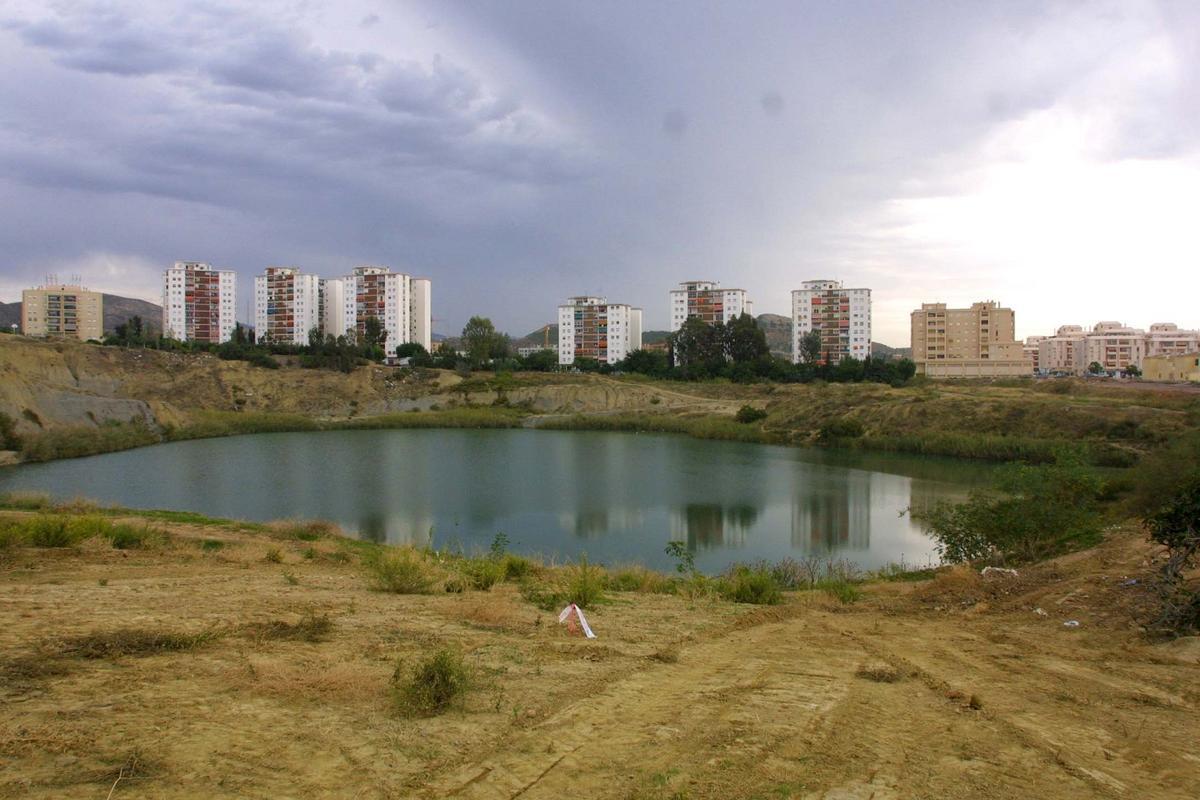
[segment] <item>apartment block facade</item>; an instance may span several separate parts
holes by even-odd
[[[577,358],[590,358],[609,364],[619,362],[634,350],[640,349],[642,336],[642,309],[623,304],[610,304],[605,297],[591,296],[576,296],[568,299],[567,303],[559,306],[558,352],[560,365],[572,365]]]
[[[801,340],[814,329],[821,334],[822,348],[818,363],[837,363],[847,356],[863,361],[871,354],[871,289],[846,289],[840,281],[828,280],[803,281],[801,289],[792,292],[792,362],[799,363],[802,358]]]
[[[949,308],[943,303],[927,303],[911,314],[911,340],[913,357],[918,373],[934,377],[990,377],[1031,375],[1033,370],[1032,360],[1024,353],[1024,344],[1015,340],[1015,315],[1012,309],[1002,307],[994,301],[973,303],[969,308]]]
[[[80,285],[59,284],[55,285],[45,285],[22,291],[21,330],[27,336],[58,338],[77,338],[84,341],[103,338],[103,302],[101,293],[88,290]]]
[[[1200,331],[1181,330],[1175,323],[1154,323],[1148,332],[1113,321],[1098,322],[1089,332],[1077,325],[1061,326],[1053,337],[1048,337],[1039,344],[1038,371],[1045,374],[1063,373],[1080,375],[1085,374],[1093,363],[1099,364],[1104,372],[1118,372],[1132,366],[1141,369],[1147,358],[1159,356],[1182,355],[1200,351]]]
[[[753,305],[744,289],[723,289],[718,282],[706,281],[687,281],[679,284],[678,288],[669,291],[670,311],[670,331],[674,332],[679,330],[687,319],[693,317],[699,318],[707,324],[726,323],[743,313],[753,314]]]
[[[339,337],[345,335],[352,326],[347,325],[348,312],[353,318],[353,308],[347,309],[346,292],[346,279],[340,278],[320,279],[318,290],[318,316],[323,334],[327,336]]]
[[[235,271],[213,269],[209,264],[197,262],[175,262],[174,266],[164,271],[163,298],[163,336],[184,341],[222,343],[232,339],[236,321],[236,275]]]
[[[255,326],[257,339],[262,342],[282,343],[303,345],[308,343],[309,330],[320,326],[320,278],[314,274],[303,273],[299,269],[290,267],[268,267],[262,275],[255,277]]]
[[[354,269],[351,275],[342,278],[340,324],[362,336],[365,332],[366,320],[371,317],[379,318],[386,331],[385,350],[391,352],[401,344],[413,342],[420,344],[428,351],[431,347],[431,280],[424,278],[415,278],[403,273],[392,272],[387,266],[362,266]],[[335,297],[331,297],[326,304],[326,319],[336,326],[339,322]]]

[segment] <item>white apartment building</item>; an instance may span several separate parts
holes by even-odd
[[[406,274],[393,272],[386,266],[362,266],[354,269],[352,274],[342,279],[343,302],[342,306],[344,317],[341,321],[346,330],[354,330],[360,335],[364,334],[366,320],[373,316],[382,322],[388,334],[383,347],[390,353],[401,344],[412,342],[420,344],[428,351],[431,347],[431,280],[424,278],[415,278]],[[334,303],[327,303],[327,320],[332,316],[335,325],[337,314],[328,311]]]
[[[803,288],[792,292],[792,318],[793,330],[792,361],[798,364],[802,356],[801,343],[804,336],[814,330],[820,331],[822,340],[822,354],[818,363],[837,363],[846,355],[862,361],[871,354],[871,290],[866,288],[846,289],[840,281],[828,280],[812,280],[801,283]]]
[[[347,301],[346,290],[347,280],[342,278],[320,279],[318,299],[320,323],[324,336],[342,337],[354,326],[346,321],[354,317],[354,299]]]
[[[702,319],[706,324],[726,323],[743,313],[753,314],[753,305],[744,289],[721,289],[719,282],[705,281],[687,281],[679,284],[678,288],[669,291],[670,307],[670,331],[674,332],[680,329],[688,318],[695,317]]]
[[[1200,352],[1200,330],[1181,330],[1175,323],[1155,323],[1150,326],[1145,351],[1146,357],[1179,355]]]
[[[183,341],[222,343],[232,339],[236,321],[236,273],[231,270],[218,270],[205,263],[193,262],[176,262],[172,267],[164,271],[163,298],[163,336]]]
[[[592,358],[604,363],[612,364],[620,361],[633,351],[641,348],[642,334],[642,310],[625,304],[609,304],[606,298],[594,296],[570,297],[567,303],[559,306],[558,352],[560,365],[572,365],[576,358]]]
[[[309,330],[320,327],[320,280],[317,275],[305,273],[294,267],[268,267],[262,275],[255,277],[255,328],[258,341],[304,345],[308,343]]]
[[[1081,325],[1065,325],[1058,328],[1053,336],[1045,337],[1038,343],[1038,356],[1035,368],[1041,373],[1075,372],[1077,359],[1082,358],[1083,342],[1085,335]]]

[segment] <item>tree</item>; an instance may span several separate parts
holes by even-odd
[[[1193,470],[1191,477],[1177,491],[1166,497],[1157,509],[1143,518],[1152,540],[1167,548],[1167,558],[1162,568],[1158,590],[1163,609],[1155,627],[1170,631],[1193,631],[1200,628],[1200,589],[1188,583],[1186,572],[1195,564],[1200,545],[1200,470]]]
[[[685,377],[694,378],[711,377],[720,373],[726,364],[725,349],[725,327],[723,323],[708,324],[697,317],[689,317],[677,332],[672,334],[670,340],[675,363],[684,373]]]
[[[1142,373],[1139,367],[1133,364],[1128,364],[1122,371],[1123,375],[1128,378],[1132,378],[1141,377]]]
[[[309,348],[315,350],[320,348],[325,343],[325,338],[320,327],[313,326],[308,332],[308,344]]]
[[[658,377],[667,375],[670,369],[666,352],[639,349],[631,352],[622,361],[617,364],[617,368],[622,371]]]
[[[552,350],[539,350],[532,353],[523,360],[523,368],[532,371],[551,371],[558,365],[558,355],[556,351]]]
[[[462,333],[462,339],[463,345],[467,352],[469,361],[475,366],[481,366],[493,357],[492,352],[497,349],[497,334],[493,324],[489,318],[473,316],[464,327]]]
[[[906,382],[914,377],[916,370],[915,362],[908,358],[901,358],[896,364],[896,369],[897,375],[901,380]]]
[[[801,338],[799,343],[801,361],[806,364],[815,365],[822,361],[822,343],[820,331],[816,329],[813,329],[804,334]]]
[[[363,345],[367,348],[371,350],[378,348],[382,349],[385,345],[388,334],[383,322],[378,318],[374,316],[368,316],[364,321],[364,328]]]
[[[396,356],[401,359],[408,358],[413,366],[426,367],[433,365],[433,358],[424,347],[421,343],[411,342],[400,344],[396,349]]]
[[[744,312],[731,320],[725,327],[725,347],[727,356],[736,364],[747,364],[758,361],[762,357],[769,355],[770,350],[766,340],[765,332],[759,328],[757,323],[751,315]]]
[[[1097,375],[1101,374],[1105,372],[1104,367],[1098,362],[1094,361],[1089,364],[1087,369],[1088,373],[1093,375]]]
[[[587,357],[578,357],[574,359],[573,366],[581,372],[599,372],[602,366],[598,359]]]

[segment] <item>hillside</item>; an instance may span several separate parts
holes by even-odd
[[[160,305],[138,299],[106,294],[102,294],[104,324],[105,333],[112,333],[117,326],[126,322],[133,316],[140,316],[149,327],[156,331],[161,328],[162,309]],[[0,327],[8,327],[14,324],[20,326],[22,302],[18,301],[11,303],[0,303]]]
[[[1122,464],[1200,424],[1200,393],[1177,388],[1081,381],[920,383],[899,389],[880,384],[781,384],[677,383],[579,374],[527,373],[501,378],[483,372],[466,379],[444,370],[399,371],[379,366],[360,367],[350,374],[291,366],[270,370],[210,356],[103,347],[73,342],[42,342],[6,335],[0,338],[0,412],[10,416],[29,445],[49,436],[57,445],[37,450],[38,458],[127,447],[167,438],[355,424],[395,427],[465,423],[436,415],[471,408],[470,425],[491,414],[492,424],[680,432],[704,437],[803,445],[826,441],[829,425],[851,425],[852,438],[833,440],[842,446],[997,459],[1052,460],[1060,448],[1074,449],[1099,463]],[[732,415],[746,404],[768,411],[762,424],[740,425]],[[131,420],[147,426],[129,429]],[[433,411],[433,416],[402,412]]]

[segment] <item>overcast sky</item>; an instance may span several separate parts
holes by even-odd
[[[749,290],[759,312],[790,313],[790,291],[809,278],[832,278],[873,289],[875,340],[906,346],[909,312],[923,301],[999,300],[1016,309],[1019,337],[1109,318],[1140,326],[1163,320],[1200,328],[1200,2],[766,2],[383,2],[28,2],[0,0],[0,301],[49,274],[78,275],[93,288],[158,301],[161,270],[175,260],[201,260],[239,271],[239,316],[245,318],[252,276],[268,265],[294,265],[331,277],[366,262],[433,278],[435,331],[456,333],[471,314],[483,314],[518,336],[554,319],[556,305],[570,294],[596,293],[644,307],[648,329],[667,326],[667,290],[684,279],[706,278]]]

